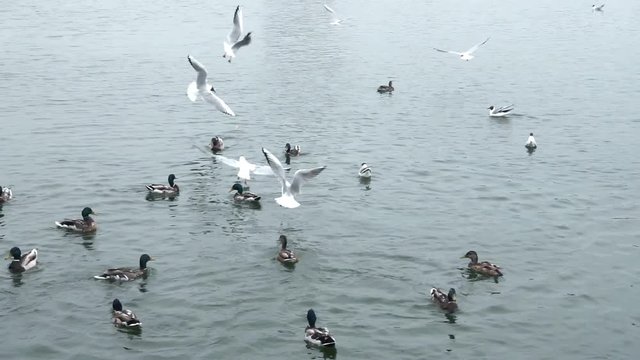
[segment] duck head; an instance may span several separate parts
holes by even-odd
[[[169,186],[173,187],[174,185],[174,180],[178,179],[177,178],[174,174],[170,174],[168,177],[168,180]]]
[[[285,152],[289,153],[291,151],[291,147],[290,143],[286,143],[285,146]]]
[[[123,311],[123,307],[120,301],[117,298],[113,300],[112,305],[113,310],[116,311],[122,312]]]
[[[307,313],[307,317],[308,323],[310,328],[315,328],[315,324],[317,319],[315,313],[313,309],[309,309]]]
[[[234,190],[241,194],[243,193],[243,186],[239,183],[234,183],[234,184],[229,191],[230,192]]]
[[[279,240],[280,244],[281,242],[281,247],[283,250],[286,249],[287,245],[287,239],[285,235],[280,235]]]
[[[9,256],[4,259],[8,259],[19,260],[21,259],[21,252],[20,248],[16,247],[12,247],[9,252]]]
[[[145,269],[147,268],[147,264],[149,261],[153,261],[154,259],[147,254],[142,254],[139,260],[140,269],[144,270]]]
[[[83,219],[89,218],[88,217],[92,214],[96,215],[95,214],[94,211],[89,207],[85,207],[82,211],[82,215]]]
[[[450,288],[447,296],[448,300],[448,301],[453,302],[457,301],[456,300],[456,292],[454,288]]]
[[[476,252],[474,251],[469,251],[461,258],[467,258],[471,260],[471,263],[477,263],[478,257]]]

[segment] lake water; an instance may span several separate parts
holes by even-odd
[[[347,21],[333,27],[321,1],[253,2],[244,3],[245,30],[253,31],[253,43],[240,51],[231,65],[222,59],[222,41],[230,29],[235,2],[159,1],[4,1],[0,9],[0,95],[0,185],[13,185],[15,199],[0,210],[0,248],[40,249],[38,268],[19,277],[0,271],[0,310],[2,359],[319,359],[423,359],[436,356],[458,359],[637,359],[640,322],[637,258],[640,254],[639,170],[640,26],[640,1],[607,2],[604,13],[591,13],[591,1],[333,1],[328,3]],[[192,147],[207,144],[214,134],[225,138],[225,156],[266,164],[260,150],[262,146],[281,156],[285,142],[302,145],[304,155],[291,161],[292,169],[327,165],[326,171],[305,186],[296,210],[280,208],[273,200],[280,190],[275,177],[255,177],[250,189],[263,197],[260,208],[235,205],[229,192],[236,172]],[[189,53],[205,64],[217,92],[239,116],[227,117],[205,103],[191,103],[184,92],[196,74],[186,61]],[[111,285],[91,278],[109,266],[135,265],[144,251],[155,257],[148,280]],[[315,308],[319,325],[330,327],[337,340],[336,355],[305,347],[303,336],[308,308]],[[92,236],[73,235],[54,228],[54,220],[78,216],[85,205],[96,210],[99,230]],[[467,278],[465,254],[469,249],[502,266],[505,276],[498,281]],[[116,296],[144,322],[141,334],[120,332],[110,324],[110,303]],[[427,297],[429,287],[457,288],[460,311],[448,319]],[[144,184],[164,181],[173,172],[182,191],[176,200],[147,201]],[[275,262],[278,235],[285,234],[301,259],[293,271]],[[462,51],[491,36],[470,63],[431,48],[435,47]],[[487,106],[515,103],[515,115],[501,119],[487,117]],[[356,177],[361,162],[370,164],[375,175],[368,185]],[[530,131],[535,133],[539,148],[529,155],[523,145]],[[392,79],[396,88],[394,95],[379,95],[374,89]]]

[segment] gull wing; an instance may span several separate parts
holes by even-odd
[[[188,55],[188,60],[191,65],[197,73],[197,77],[196,82],[198,89],[202,88],[206,89],[207,87],[207,73],[206,69],[203,65],[190,55]]]
[[[238,5],[234,13],[233,22],[234,25],[232,30],[227,37],[229,43],[234,43],[238,41],[243,31],[243,18],[242,11]]]
[[[234,159],[228,158],[224,156],[219,155],[211,154],[213,158],[220,161],[225,164],[234,168],[240,168],[240,164],[239,161]]]
[[[323,4],[324,8],[331,13],[335,14],[335,11],[330,7],[326,4]]]
[[[232,116],[236,116],[233,110],[219,97],[212,92],[207,90],[203,95],[201,92],[201,95],[205,101],[206,101],[212,104],[216,107],[216,109],[225,114]]]
[[[233,51],[237,51],[238,49],[242,47],[250,44],[252,39],[251,38],[251,32],[248,32],[242,40],[235,43],[231,48]]]
[[[508,112],[512,110],[514,105],[512,103],[511,105],[500,107],[498,110],[497,108],[497,112]]]
[[[468,50],[467,49],[466,53],[471,54],[476,51],[479,47],[485,44],[490,38],[490,37],[488,38],[482,42],[475,45]]]
[[[462,55],[462,53],[454,51],[445,50],[439,49],[434,47],[433,49],[437,51],[445,53],[449,53],[458,55]]]
[[[290,192],[295,195],[300,193],[302,185],[307,181],[315,177],[321,173],[326,167],[326,166],[310,169],[301,169],[295,172],[290,188]]]
[[[284,169],[279,159],[266,149],[262,147],[262,151],[266,159],[268,164],[273,172],[281,183],[283,190],[283,194],[287,186],[287,182]]]

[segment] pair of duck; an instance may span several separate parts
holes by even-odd
[[[469,269],[474,272],[482,275],[496,278],[502,276],[501,268],[497,265],[486,261],[478,262],[478,256],[476,252],[472,250],[467,252],[462,258],[466,258],[470,259],[468,266]],[[433,302],[437,304],[441,309],[449,313],[455,312],[458,308],[456,296],[456,292],[454,288],[450,288],[446,294],[442,289],[436,288],[432,288],[430,291],[430,295]]]

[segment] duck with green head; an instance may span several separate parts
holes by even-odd
[[[320,347],[335,347],[336,343],[335,339],[330,332],[328,328],[322,327],[316,327],[316,322],[317,318],[315,313],[313,309],[309,309],[307,313],[307,317],[308,325],[305,329],[305,341],[310,344]]]
[[[175,181],[178,178],[173,174],[168,175],[168,185],[162,184],[154,184],[146,185],[147,190],[152,194],[157,195],[175,195],[179,194],[179,188]]]
[[[10,259],[12,260],[8,267],[9,271],[13,273],[21,273],[25,271],[29,270],[35,267],[37,262],[37,258],[38,252],[35,248],[23,255],[22,256],[21,251],[19,247],[14,247],[10,249],[9,254],[5,259]]]
[[[112,301],[112,318],[113,322],[116,327],[131,328],[141,328],[142,323],[132,311],[128,309],[124,309],[120,301],[117,298]]]
[[[95,279],[103,280],[118,281],[131,281],[141,277],[145,277],[148,273],[147,262],[155,260],[147,254],[140,255],[139,263],[139,267],[130,267],[110,268],[105,271],[100,275],[94,276]]]
[[[498,265],[491,263],[486,261],[478,262],[478,254],[474,251],[469,251],[461,258],[466,258],[470,259],[468,266],[469,269],[477,273],[488,276],[495,277],[503,276],[501,269]]]
[[[454,288],[450,288],[448,293],[446,293],[441,289],[433,287],[430,291],[431,298],[433,302],[437,304],[441,309],[449,313],[455,312],[458,308],[456,300],[456,292]]]
[[[250,192],[244,191],[244,187],[239,183],[235,183],[229,191],[230,192],[235,190],[236,192],[233,196],[234,200],[240,202],[255,202],[260,201],[261,197],[255,194]]]
[[[291,249],[287,249],[287,237],[284,235],[280,235],[279,240],[281,247],[280,251],[279,251],[277,256],[277,260],[283,264],[288,265],[292,265],[298,262],[298,258]]]
[[[75,219],[71,220],[67,219],[62,221],[56,221],[55,223],[57,227],[62,228],[73,231],[85,233],[93,232],[97,230],[97,226],[96,222],[90,215],[95,215],[94,211],[89,207],[85,207],[82,211],[82,219]]]

